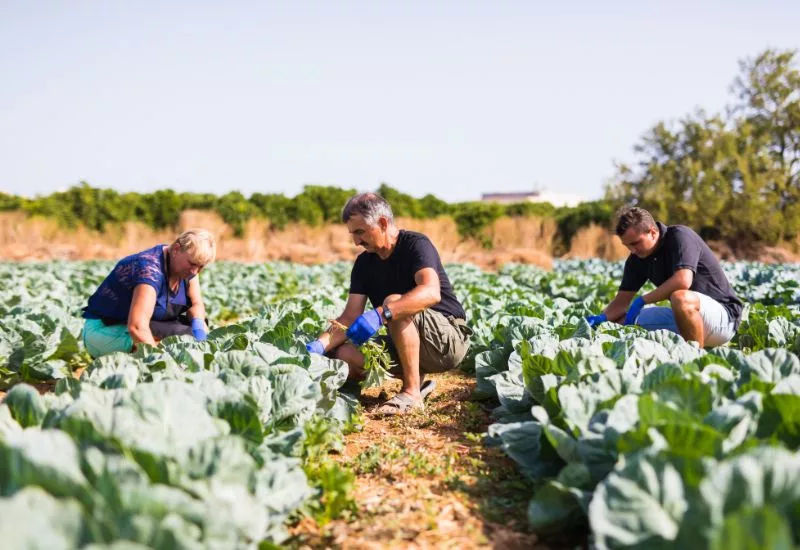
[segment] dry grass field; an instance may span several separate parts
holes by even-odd
[[[130,222],[110,227],[102,234],[80,227],[70,230],[61,229],[54,221],[40,218],[26,218],[21,212],[0,213],[0,259],[20,261],[27,260],[61,260],[116,259],[161,242],[169,242],[174,236],[173,231],[155,231],[140,223]],[[205,227],[218,237],[218,259],[245,262],[286,261],[308,264],[354,259],[360,250],[353,245],[344,226],[337,224],[316,228],[292,223],[282,230],[274,230],[266,220],[249,220],[243,238],[235,238],[230,228],[213,212],[188,210],[181,215],[178,228]],[[489,269],[496,269],[509,262],[533,264],[547,269],[552,266],[552,251],[556,230],[554,221],[534,218],[500,218],[487,231],[492,243],[492,249],[488,250],[475,241],[460,239],[454,221],[449,218],[418,220],[401,218],[396,221],[400,227],[421,232],[429,236],[438,248],[444,262],[467,262]],[[600,257],[612,259],[624,257],[625,249],[602,228],[592,227],[580,232],[573,241],[569,257]]]

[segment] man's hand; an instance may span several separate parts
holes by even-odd
[[[608,321],[607,317],[605,313],[600,313],[602,314],[587,316],[586,320],[590,326],[590,327],[594,328]]]
[[[191,327],[192,333],[194,337],[197,341],[205,341],[207,338],[207,328],[204,319],[196,318],[191,319]]]
[[[364,313],[356,319],[347,330],[346,335],[352,343],[358,346],[362,345],[376,334],[382,325],[382,319],[377,310],[371,310]]]
[[[323,355],[325,351],[324,345],[321,340],[317,339],[313,341],[306,344],[306,348],[309,353],[313,353]]]
[[[645,305],[644,298],[638,295],[633,301],[629,307],[626,315],[624,325],[630,325],[634,324],[641,311]]]

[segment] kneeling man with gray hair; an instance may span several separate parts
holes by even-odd
[[[587,317],[588,324],[596,326],[608,320],[640,325],[649,330],[664,329],[679,333],[686,341],[695,341],[702,347],[714,347],[728,342],[734,335],[741,319],[743,304],[735,294],[718,261],[702,238],[690,228],[682,225],[667,226],[655,221],[649,211],[636,207],[629,207],[620,211],[615,232],[631,253],[625,264],[623,276],[617,295],[601,314]],[[635,297],[647,280],[658,286],[652,292]],[[643,307],[662,300],[669,300],[671,307]]]
[[[352,197],[343,208],[342,217],[355,244],[365,249],[356,260],[351,273],[349,296],[338,322],[349,327],[347,331],[328,330],[306,346],[309,352],[323,354],[346,361],[349,366],[349,381],[364,380],[364,356],[358,348],[375,335],[384,324],[389,334],[385,341],[393,363],[392,374],[402,378],[402,391],[384,403],[377,411],[383,414],[403,414],[414,408],[423,408],[423,399],[434,388],[433,380],[423,382],[425,374],[448,371],[458,366],[468,351],[470,331],[466,324],[466,315],[455,295],[436,248],[424,234],[400,229],[395,226],[391,208],[387,201],[375,193],[364,193]],[[364,312],[368,299],[374,309]]]

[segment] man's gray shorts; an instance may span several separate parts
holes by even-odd
[[[712,298],[701,293],[692,291],[700,299],[700,314],[703,320],[704,340],[705,347],[713,347],[721,345],[731,340],[735,333],[734,324],[730,319],[727,310],[718,302]],[[655,307],[645,307],[638,316],[636,324],[648,330],[664,329],[680,334],[672,309],[668,307],[653,306]]]
[[[413,320],[420,336],[420,353],[419,362],[420,374],[439,373],[450,370],[458,366],[466,355],[470,344],[469,338],[473,331],[466,325],[465,320],[452,317],[430,309],[426,309],[414,316]],[[389,372],[396,377],[401,377],[402,369],[396,348],[389,335],[376,338],[379,343],[384,343],[390,355],[392,366]]]

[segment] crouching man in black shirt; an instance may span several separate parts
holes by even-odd
[[[696,341],[702,347],[714,347],[728,342],[734,335],[740,321],[743,305],[735,294],[718,261],[704,241],[692,229],[681,225],[667,226],[654,220],[649,211],[631,206],[619,212],[616,233],[631,253],[624,266],[623,278],[616,296],[600,315],[586,317],[592,327],[609,320],[626,324],[637,324],[649,330],[666,329],[681,334],[685,340]],[[655,291],[633,298],[648,279],[658,286]],[[643,307],[650,304],[668,299],[672,307]]]
[[[346,361],[349,366],[349,382],[365,379],[364,356],[358,347],[374,336],[383,324],[387,326],[388,336],[385,340],[393,365],[392,374],[402,378],[402,390],[378,409],[381,414],[401,414],[423,406],[423,399],[433,388],[433,381],[422,382],[425,374],[443,372],[457,367],[468,351],[471,331],[466,325],[466,315],[455,295],[436,248],[427,237],[419,233],[399,229],[395,226],[391,208],[387,201],[375,193],[364,193],[352,197],[343,208],[342,217],[356,245],[366,250],[357,257],[352,270],[348,300],[338,322],[349,327],[346,332],[330,329],[306,346],[309,352],[326,354]],[[374,309],[364,312],[368,299]]]

